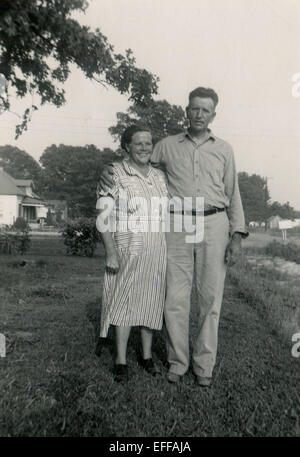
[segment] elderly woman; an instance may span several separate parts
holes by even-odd
[[[102,302],[100,337],[106,337],[110,325],[115,326],[116,346],[116,357],[114,369],[115,381],[127,381],[129,376],[126,358],[127,344],[132,326],[139,326],[141,331],[142,355],[140,362],[144,369],[153,375],[159,371],[153,361],[151,349],[152,345],[153,330],[161,330],[163,322],[163,310],[165,298],[166,250],[165,238],[161,225],[164,205],[153,205],[154,201],[160,201],[167,197],[167,191],[164,174],[150,165],[150,160],[153,146],[151,132],[146,128],[134,125],[126,129],[121,140],[121,145],[128,155],[121,163],[115,163],[113,168],[114,176],[114,184],[107,192],[99,191],[97,205],[99,212],[96,225],[101,232],[106,252],[106,267],[104,279]]]

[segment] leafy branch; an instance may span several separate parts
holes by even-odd
[[[137,68],[131,50],[127,50],[124,55],[115,53],[113,47],[99,29],[92,31],[89,27],[81,25],[71,17],[74,10],[84,12],[89,4],[84,0],[13,0],[2,0],[0,10],[0,75],[4,76],[7,83],[5,91],[1,91],[0,98],[0,111],[11,111],[11,100],[9,96],[9,89],[13,91],[19,99],[31,94],[38,94],[41,105],[48,103],[53,104],[59,108],[65,103],[65,92],[62,86],[69,77],[71,70],[71,64],[77,66],[87,78],[96,81],[105,86],[112,86],[122,94],[128,94],[128,99],[141,106],[145,106],[151,102],[153,94],[157,93],[158,78],[144,69]],[[39,108],[34,104],[26,109],[22,118],[22,122],[16,127],[16,138],[26,129],[32,113]]]

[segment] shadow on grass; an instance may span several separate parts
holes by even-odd
[[[54,400],[54,405],[50,408],[43,408],[24,415],[23,422],[17,431],[13,424],[7,424],[7,432],[13,436],[45,436],[49,437],[70,436],[114,436],[114,432],[108,422],[98,410],[97,407],[92,405],[88,396],[88,381],[85,375],[77,373],[73,370],[59,372],[55,375],[47,387],[47,395]],[[101,406],[101,401],[98,405]]]
[[[69,408],[65,411],[61,410],[60,406],[46,410],[39,411],[26,415],[26,423],[19,434],[15,432],[9,436],[32,437],[104,437],[112,437],[116,436],[110,425],[98,414],[79,411],[75,411]]]
[[[95,348],[97,351],[97,355],[100,356],[104,348],[108,348],[110,354],[113,359],[115,358],[115,341],[114,330],[112,326],[109,330],[107,338],[99,338],[101,315],[101,298],[95,302],[91,302],[86,305],[86,314],[89,321],[92,325],[94,330]],[[153,337],[152,350],[154,358],[160,361],[164,365],[166,365],[165,333],[164,327],[162,331],[155,331]],[[141,340],[139,327],[133,327],[130,336],[128,344],[128,349],[129,357],[134,352],[136,360],[139,360],[141,356]]]

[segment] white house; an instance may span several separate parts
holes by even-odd
[[[46,217],[48,209],[47,204],[43,201],[33,192],[31,180],[23,180],[15,179],[7,173],[0,166],[0,225],[12,225],[19,216],[32,223],[36,222],[40,218]]]
[[[279,221],[283,220],[282,219],[280,216],[276,215],[275,216],[271,216],[268,220],[268,225],[270,229],[278,229],[279,227]]]
[[[250,221],[248,225],[250,226],[248,227],[255,227],[255,228],[260,226],[260,223],[256,221]]]
[[[300,225],[300,219],[293,219],[292,221],[291,219],[292,228],[297,227],[299,227]]]
[[[268,222],[269,228],[274,229],[290,228],[299,227],[300,225],[300,219],[292,219],[294,220],[288,219],[282,219],[280,216],[276,215],[278,216],[273,216],[268,219]]]

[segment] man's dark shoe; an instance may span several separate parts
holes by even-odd
[[[211,387],[212,383],[212,378],[210,377],[204,377],[197,375],[196,376],[196,382],[198,386],[206,388],[209,387]]]
[[[127,382],[129,378],[128,370],[128,366],[124,364],[115,364],[113,372],[115,381],[120,383],[125,382]]]
[[[181,376],[177,374],[170,372],[168,372],[167,375],[167,379],[169,383],[174,384],[178,384],[180,382],[181,378]]]
[[[152,358],[144,359],[141,358],[139,362],[140,364],[144,369],[146,371],[153,376],[155,376],[158,374],[160,374],[160,371],[154,362]]]

